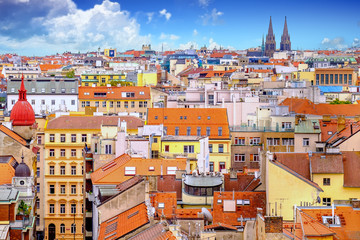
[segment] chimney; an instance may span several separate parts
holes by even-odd
[[[353,208],[360,208],[360,200],[358,199],[352,199],[351,201],[350,199],[350,204],[351,204]]]
[[[337,132],[338,132],[342,131],[345,127],[345,122],[346,124],[345,117],[343,115],[339,115],[337,121]]]
[[[265,233],[282,233],[283,231],[283,217],[281,216],[265,216]]]

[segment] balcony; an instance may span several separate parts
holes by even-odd
[[[92,212],[90,212],[86,211],[85,216],[87,218],[92,218]]]

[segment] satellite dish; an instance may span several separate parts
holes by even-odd
[[[207,221],[212,222],[213,218],[209,210],[203,207],[202,209],[202,213],[203,213],[205,218]]]

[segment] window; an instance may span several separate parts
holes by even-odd
[[[41,88],[41,92],[44,93],[45,93],[45,88]]]
[[[142,108],[143,106],[143,101],[139,101],[139,108]]]
[[[72,234],[76,233],[76,224],[73,223],[71,226],[71,232]]]
[[[76,204],[71,204],[71,212],[72,214],[76,214]]]
[[[71,166],[71,175],[76,175],[76,166]]]
[[[158,141],[159,140],[155,137],[156,138],[153,138],[154,143],[157,143]]]
[[[167,134],[167,127],[164,127],[163,130],[165,137]]]
[[[102,107],[106,107],[107,106],[106,101],[103,101],[102,103]]]
[[[175,136],[178,136],[179,134],[179,127],[175,127]]]
[[[13,106],[15,104],[15,100],[12,100],[11,103]]]
[[[71,88],[71,93],[75,93],[76,92],[75,88]]]
[[[201,127],[197,127],[197,136],[201,136]]]
[[[224,151],[224,145],[223,144],[219,144],[218,148],[218,152],[221,153],[225,152]]]
[[[31,100],[31,104],[34,105],[35,105],[35,100]]]
[[[55,134],[50,134],[50,142],[54,142],[55,140]]]
[[[40,183],[37,183],[36,189],[37,193],[40,193]]]
[[[219,162],[219,171],[222,171],[220,170],[225,169],[225,162]]]
[[[250,161],[258,162],[259,160],[259,155],[257,154],[250,154]]]
[[[36,199],[36,208],[39,209],[40,209],[40,199]]]
[[[178,167],[167,167],[167,173],[168,175],[172,174],[176,174],[177,168]]]
[[[243,137],[235,137],[234,140],[234,144],[237,145],[245,145],[245,138]]]
[[[60,175],[65,175],[65,166],[60,166]]]
[[[158,151],[151,151],[151,158],[153,159],[157,159],[159,156],[158,152],[159,153]]]
[[[76,134],[71,134],[71,142],[74,142],[72,143],[76,142]]]
[[[222,127],[218,127],[218,136],[222,136]]]
[[[214,162],[209,162],[209,170],[210,172],[214,172]]]
[[[121,108],[121,102],[119,100],[117,103],[117,108]]]
[[[131,108],[135,108],[135,102],[133,101],[131,101]]]
[[[133,176],[136,174],[136,167],[125,167],[125,175],[128,176],[130,175]]]
[[[65,204],[60,204],[60,212],[61,214],[65,214]]]
[[[85,101],[82,101],[81,104],[81,105],[84,109],[85,105]]]
[[[187,127],[187,136],[190,136],[191,134],[191,127]]]
[[[245,160],[245,154],[234,154],[234,162],[244,162]]]
[[[45,100],[43,98],[41,101],[41,105],[45,105]]]
[[[303,138],[303,145],[304,147],[309,146],[309,138]]]
[[[54,175],[54,171],[55,167],[54,166],[50,166],[49,169],[49,173],[50,175]]]
[[[40,152],[38,152],[37,155],[37,162],[40,162]]]
[[[76,149],[71,149],[71,157],[76,157]]]
[[[112,145],[105,145],[105,154],[112,154]]]
[[[65,224],[61,224],[60,227],[60,233],[65,233]]]
[[[55,105],[55,100],[51,100],[51,105]]]
[[[90,107],[88,106],[90,106],[90,101],[86,101],[86,106]]]
[[[36,174],[39,179],[40,176],[40,168],[37,168],[37,170]]]
[[[63,87],[61,90],[61,93],[65,93],[66,91],[65,87],[64,89]]]
[[[34,88],[32,88],[31,92],[32,90],[32,93],[35,93],[36,89]]]
[[[99,101],[95,101],[95,107],[99,107]]]
[[[250,145],[260,145],[260,137],[250,137],[250,143],[249,141]]]
[[[85,142],[86,144],[87,140],[87,134],[82,134],[82,142]]]
[[[287,146],[294,146],[294,138],[283,138],[282,141],[282,145]]]
[[[164,147],[164,151],[167,152],[169,152],[169,145],[165,145]]]
[[[128,108],[128,101],[125,101],[124,104],[124,108]]]
[[[49,185],[49,194],[55,194],[55,185]]]
[[[42,137],[41,136],[37,136],[37,144],[42,144]]]
[[[147,101],[144,101],[144,108],[147,108]]]
[[[206,136],[210,136],[210,132],[211,128],[210,127],[206,127]]]
[[[61,157],[65,157],[65,149],[60,149],[60,155]]]
[[[280,138],[267,138],[267,145],[272,146],[279,146],[280,144]]]
[[[76,194],[76,185],[71,185],[71,194]]]
[[[60,185],[60,194],[65,194],[65,185]]]
[[[323,198],[322,201],[323,201],[323,205],[326,206],[331,206],[331,198]]]
[[[114,102],[112,101],[110,101],[110,108],[113,108],[114,106]]]
[[[184,145],[184,153],[194,153],[194,145]]]
[[[282,122],[282,129],[291,129],[291,122]]]
[[[330,178],[323,178],[323,185],[326,186],[330,186]]]
[[[52,214],[56,211],[55,210],[54,204],[50,204],[49,207],[49,213]]]

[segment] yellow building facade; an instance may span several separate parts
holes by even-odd
[[[93,86],[94,83],[96,87],[97,86],[105,86],[108,84],[115,83],[119,83],[123,85],[133,85],[129,82],[126,82],[125,79],[126,79],[126,75],[122,73],[83,73],[81,76],[81,86]]]
[[[158,76],[157,72],[142,72],[137,74],[137,86],[156,86],[157,84]]]
[[[44,186],[40,189],[45,192],[45,212],[44,216],[45,222],[45,237],[49,240],[49,227],[55,226],[55,239],[83,239],[83,159],[82,155],[85,144],[90,145],[91,136],[99,131],[98,129],[62,129],[50,128],[45,126],[45,177]]]

